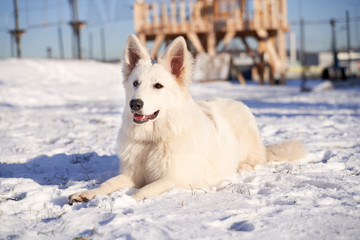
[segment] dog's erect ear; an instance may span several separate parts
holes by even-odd
[[[192,66],[192,55],[188,52],[187,48],[186,43],[183,37],[178,37],[169,45],[164,54],[160,62],[162,64],[168,69],[175,78],[179,84],[183,84],[188,82],[191,80]]]
[[[132,71],[136,66],[140,59],[149,59],[150,61],[150,57],[147,51],[141,44],[137,37],[135,35],[131,34],[128,38],[127,42],[126,43],[124,54],[124,64],[123,69],[124,77],[125,81],[128,78]]]

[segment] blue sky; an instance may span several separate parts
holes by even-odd
[[[22,49],[23,57],[47,57],[46,49],[51,46],[53,57],[59,57],[60,54],[58,40],[58,29],[61,25],[65,50],[65,58],[72,58],[71,47],[71,29],[68,23],[70,19],[70,8],[67,0],[18,0],[20,20],[20,27],[27,30],[22,39]],[[133,0],[78,0],[80,20],[84,20],[88,22],[82,32],[82,47],[85,58],[89,55],[89,36],[93,35],[93,56],[97,58],[101,58],[101,52],[100,31],[103,26],[106,38],[106,59],[118,59],[122,57],[124,45],[128,35],[134,32],[131,7]],[[298,22],[300,13],[299,8],[299,4],[301,1],[303,18],[307,21],[330,20],[331,18],[340,19],[345,19],[345,11],[349,9],[350,17],[353,18],[360,15],[360,1],[356,0],[288,0],[288,18],[290,23]],[[11,56],[10,43],[10,36],[7,30],[14,28],[13,4],[13,0],[0,0],[0,58],[6,58]],[[331,43],[330,35],[331,31],[330,24],[323,24],[305,25],[306,43],[306,49],[310,51],[325,51],[330,49]],[[337,35],[337,44],[338,48],[346,46],[346,39],[345,22],[337,23],[336,31]],[[358,36],[356,36],[356,23],[351,21],[351,43],[353,48],[355,46],[360,47],[360,22],[357,22],[357,32]],[[297,39],[297,45],[299,48],[299,25],[293,24],[291,27],[291,31],[296,33]],[[43,26],[47,23],[48,27]]]

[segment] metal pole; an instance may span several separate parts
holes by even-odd
[[[305,38],[304,25],[304,21],[302,17],[300,20],[300,58],[302,66],[304,66],[306,65],[306,61],[305,44]]]
[[[58,39],[59,43],[60,57],[62,59],[64,59],[64,52],[63,39],[62,30],[61,26],[59,27],[58,28]]]
[[[359,34],[358,29],[358,21],[355,21],[355,27],[356,41],[359,45],[356,47],[360,48],[359,36],[358,32]],[[355,17],[358,17],[357,12],[357,6],[355,6]]]
[[[89,44],[88,48],[89,54],[88,52],[88,57],[89,59],[93,59],[93,37],[92,33],[89,33],[88,38],[88,46]]]
[[[300,26],[300,61],[302,66],[301,77],[302,81],[301,82],[301,91],[308,91],[308,89],[306,87],[307,78],[305,72],[307,67],[306,58],[305,41],[305,37],[304,20],[302,14],[302,2],[303,1],[299,0],[299,8]]]
[[[335,72],[338,68],[338,62],[337,53],[336,42],[336,38],[335,27],[336,23],[335,19],[331,19],[330,22],[332,29],[332,49],[334,62],[333,65],[333,66]]]
[[[102,57],[102,61],[104,61],[105,63],[106,59],[106,52],[105,37],[105,31],[103,27],[102,26],[100,30],[101,38],[101,43]]]
[[[349,16],[349,12],[350,11],[346,10],[346,23],[347,39],[347,45],[348,59],[347,64],[348,62],[348,70],[350,74],[351,72],[351,66],[350,68],[351,62],[351,42],[350,29]]]
[[[77,58],[76,53],[76,45],[75,36],[74,32],[73,32],[71,40],[72,44],[72,58]]]
[[[360,44],[359,40],[358,29],[358,21],[354,21],[355,23],[355,44],[354,48],[360,48],[360,45],[357,44]],[[357,12],[358,6],[358,4],[354,4],[350,2],[347,3],[352,6],[354,10],[354,18],[357,18],[358,16]]]
[[[20,30],[19,26],[19,22],[18,7],[17,0],[14,0],[14,6],[15,24],[15,29],[12,33],[14,36],[16,44],[16,49],[17,57],[20,58],[21,58],[21,36],[23,33],[24,32]]]
[[[81,47],[81,43],[80,30],[80,25],[77,29],[77,52],[78,52],[77,54],[79,59],[82,59]]]
[[[11,57],[14,57],[14,41],[15,43],[14,35],[12,34],[10,34],[10,43]]]

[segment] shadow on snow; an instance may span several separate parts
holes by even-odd
[[[83,181],[94,180],[97,182],[102,182],[119,174],[119,160],[116,155],[106,156],[100,156],[94,152],[89,153],[67,155],[65,154],[57,154],[53,156],[49,156],[43,155],[30,160],[25,163],[15,164],[0,163],[0,177],[5,178],[28,178],[33,180],[42,185],[57,185],[61,188],[66,188],[67,183],[70,181]]]

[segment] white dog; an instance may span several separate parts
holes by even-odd
[[[204,187],[218,184],[240,170],[250,170],[257,164],[262,164],[272,161],[292,161],[302,158],[305,154],[305,150],[301,143],[296,141],[289,141],[281,144],[264,147],[253,115],[247,106],[240,102],[228,99],[215,99],[211,101],[195,103],[189,92],[188,87],[191,77],[193,60],[182,37],[176,38],[167,49],[162,59],[157,63],[153,63],[147,51],[135,36],[131,34],[126,44],[123,69],[126,98],[126,105],[123,115],[123,120],[118,139],[118,154],[121,161],[121,174],[101,184],[98,188],[74,194],[68,197],[69,203],[89,201],[97,195],[109,194],[124,187],[140,189],[132,196],[138,201],[164,192],[174,188]]]

